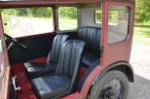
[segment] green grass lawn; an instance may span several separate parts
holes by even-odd
[[[150,46],[150,24],[145,24],[147,25],[135,25],[134,32],[134,43],[137,44],[141,44]]]
[[[77,29],[77,24],[78,26],[77,21],[76,19],[73,19],[61,18],[61,20],[59,20],[59,29],[62,30],[73,30]]]

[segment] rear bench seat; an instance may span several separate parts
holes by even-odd
[[[97,61],[100,57],[100,36],[101,28],[89,26],[84,26],[86,27],[83,27],[78,30],[77,39],[82,40],[86,42],[86,46],[84,54],[83,53],[82,63],[84,66],[89,67],[93,65],[95,61]]]

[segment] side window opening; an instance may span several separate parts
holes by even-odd
[[[54,31],[53,21],[52,14],[52,9],[49,7],[35,7],[33,8],[22,8],[10,9],[6,9],[2,10],[1,15],[2,13],[2,17],[4,28],[4,32],[12,37],[16,38],[17,37],[21,37],[33,35],[36,35],[44,33],[49,33]]]
[[[129,8],[124,6],[113,6],[109,9],[108,24],[108,44],[111,44],[120,42],[126,40],[128,34],[129,20],[129,14],[130,16]]]
[[[63,31],[66,30],[73,30],[77,29],[78,25],[77,18],[77,8],[75,7],[59,7],[58,10],[58,24],[59,30]]]
[[[102,24],[102,11],[100,10],[96,10],[94,13],[95,19],[95,23],[98,24]]]

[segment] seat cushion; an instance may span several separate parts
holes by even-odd
[[[55,76],[57,75],[53,76],[47,75],[46,76],[33,79],[32,80],[33,88],[35,92],[39,97],[41,99],[50,99],[56,96],[60,96],[66,93],[67,93],[67,91],[70,85],[71,80],[67,77],[65,76]]]
[[[83,65],[87,67],[93,66],[92,65],[97,59],[99,59],[99,56],[91,53],[86,52],[83,54],[82,63]]]
[[[41,63],[31,62],[29,63],[24,63],[24,65],[26,69],[27,75],[30,77],[28,78],[33,78],[42,76],[48,73],[54,74],[53,73],[55,72],[56,66],[58,64],[54,63],[50,62],[52,63]]]

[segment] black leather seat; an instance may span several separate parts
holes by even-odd
[[[68,94],[76,87],[77,83],[78,76],[80,67],[79,66],[85,43],[83,41],[75,40],[68,40],[70,41],[66,41],[61,48],[60,55],[59,53],[59,58],[55,75],[54,76],[48,75],[41,77],[37,77],[39,78],[32,79],[33,88],[35,92],[39,97],[41,99],[50,99],[55,98],[60,99],[61,96]]]
[[[58,57],[60,50],[60,46],[70,37],[67,35],[59,34],[61,35],[56,35],[54,38],[53,42],[52,47],[48,55],[47,62],[45,63],[38,63],[32,62],[28,63],[24,63],[24,65],[26,69],[26,71],[30,78],[33,78],[45,75],[46,74],[51,72],[53,74],[55,72],[57,63],[58,61]]]
[[[92,65],[93,63],[100,58],[100,38],[101,28],[88,26],[87,26],[80,28],[78,31],[78,33],[77,38],[80,40],[82,40],[86,42],[86,49],[83,55],[82,64],[87,67],[93,66]]]

